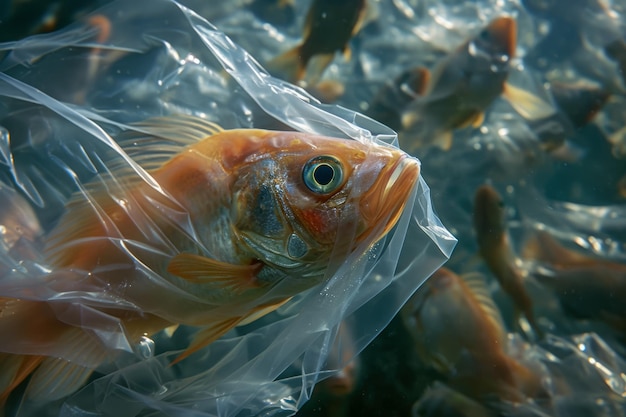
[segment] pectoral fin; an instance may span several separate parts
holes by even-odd
[[[274,311],[291,300],[292,296],[281,302],[264,307],[250,314],[243,319],[238,325],[242,326],[249,324],[266,315]]]
[[[459,128],[466,128],[471,126],[472,127],[476,128],[480,127],[483,123],[485,118],[485,116],[483,112],[476,112],[469,117],[461,123],[458,127]]]
[[[173,361],[172,365],[176,364],[190,355],[203,348],[218,339],[236,326],[248,324],[275,310],[289,301],[291,297],[270,305],[262,305],[255,308],[248,314],[243,316],[227,318],[213,324],[208,327],[203,329],[197,333],[188,348]]]
[[[256,278],[258,272],[260,271],[262,264],[256,263],[245,265],[232,264],[193,254],[182,253],[173,257],[167,268],[168,272],[189,282],[197,284],[212,285],[224,289],[228,289],[237,292],[241,292],[259,287],[259,283]]]
[[[476,115],[471,121],[471,126],[475,127],[476,128],[480,127],[484,122],[485,118],[485,116],[484,112],[480,112],[476,114]]]
[[[528,120],[538,120],[552,116],[556,111],[552,105],[533,94],[520,88],[514,86],[505,82],[503,95],[515,110],[517,112],[523,117]]]
[[[242,321],[242,317],[231,317],[216,323],[198,332],[191,343],[184,352],[179,355],[170,365],[174,365],[192,354],[205,347],[222,336],[237,325]]]

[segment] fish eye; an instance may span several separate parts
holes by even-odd
[[[491,41],[492,35],[491,37],[491,33],[489,30],[485,29],[486,30],[481,31],[479,35],[480,39],[484,41]]]
[[[319,194],[325,194],[333,192],[342,184],[343,178],[343,168],[340,162],[335,158],[331,156],[318,156],[310,160],[304,165],[303,172],[303,179],[306,186],[312,191]]]

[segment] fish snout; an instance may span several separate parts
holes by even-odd
[[[386,234],[397,222],[419,177],[420,170],[419,161],[403,153],[393,164],[387,165],[379,174],[378,179],[370,189],[363,197],[360,203],[360,213],[367,229],[360,234],[358,239],[362,240],[371,233],[372,229],[379,228],[380,232],[375,235],[374,242]]]

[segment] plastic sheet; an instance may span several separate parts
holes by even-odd
[[[0,181],[13,187],[31,205],[46,234],[53,228],[74,194],[95,201],[87,184],[96,180],[107,184],[110,196],[118,199],[124,189],[122,173],[154,187],[153,179],[135,160],[164,161],[165,152],[148,156],[125,151],[115,142],[120,132],[147,118],[183,113],[216,122],[226,129],[242,127],[278,128],[346,138],[368,143],[375,141],[397,143],[394,132],[372,120],[342,107],[321,105],[302,90],[269,76],[245,50],[187,7],[168,1],[116,2],[63,31],[0,45],[3,57],[0,63]],[[395,228],[364,256],[354,252],[322,284],[298,296],[269,316],[233,330],[195,355],[171,365],[193,337],[195,329],[184,325],[171,335],[162,332],[133,344],[125,336],[117,319],[102,312],[111,307],[138,310],[137,303],[81,277],[80,271],[56,271],[44,263],[38,238],[24,243],[28,250],[0,252],[0,296],[41,301],[63,301],[80,311],[56,311],[57,316],[71,325],[87,329],[107,351],[119,352],[112,363],[104,361],[83,389],[51,406],[37,401],[36,395],[17,404],[15,396],[9,407],[18,416],[37,415],[169,415],[203,416],[292,415],[309,397],[317,379],[343,367],[346,363],[332,364],[337,369],[328,369],[325,361],[342,319],[351,319],[354,354],[359,352],[384,328],[414,290],[449,257],[456,241],[433,214],[428,186],[421,178]],[[164,297],[149,301],[153,308],[168,312],[168,306],[197,303],[200,298],[172,286]],[[142,291],[163,281],[147,265],[143,265],[144,277],[127,293],[139,297]],[[64,356],[55,346],[32,345],[27,353]],[[87,366],[95,364],[79,354],[68,359]],[[151,228],[156,244],[167,246],[167,239]],[[5,352],[15,348],[4,338],[0,345]],[[133,248],[159,255],[153,247]],[[186,213],[175,213],[182,220]]]

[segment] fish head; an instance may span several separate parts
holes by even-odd
[[[470,295],[468,289],[459,275],[447,268],[441,267],[427,280],[424,286],[424,291],[421,297],[419,308],[416,313],[423,324],[425,329],[430,329],[438,323],[446,323],[456,320],[461,316],[467,313],[467,299]]]
[[[487,26],[479,32],[477,36],[470,42],[475,54],[480,54],[489,58],[495,64],[502,63],[508,65],[509,61],[514,57],[516,46],[517,27],[516,22],[512,17],[503,16],[495,19]]]
[[[492,186],[486,185],[482,185],[476,192],[474,202],[474,211],[473,218],[474,226],[478,242],[481,248],[491,248],[499,244],[506,233],[505,216],[505,212],[506,208],[500,194]]]
[[[446,268],[442,267],[435,271],[431,277],[426,282],[430,292],[433,293],[440,293],[444,292],[452,287],[457,283],[457,279],[456,275]]]
[[[493,94],[499,93],[509,73],[510,63],[514,56],[516,47],[516,35],[517,27],[516,22],[512,17],[504,16],[495,19],[486,27],[481,30],[477,35],[459,49],[456,59],[452,59],[452,64],[456,65],[463,70],[467,90],[474,91],[478,94],[485,94],[484,90],[490,88],[494,90]]]
[[[444,149],[449,148],[451,139],[449,135],[450,130],[472,125],[477,126],[481,124],[484,111],[492,102],[504,92],[510,68],[510,64],[515,52],[516,44],[516,22],[512,17],[498,17],[481,31],[439,62],[427,78],[427,87],[422,92],[423,98],[415,100],[404,113],[402,122],[404,127],[433,126],[427,131],[447,133],[436,141]],[[423,135],[438,136],[431,133],[419,133]]]
[[[403,319],[409,328],[422,326],[417,324],[424,321],[423,315],[439,319],[441,312],[452,310],[452,306],[446,306],[446,302],[452,302],[455,307],[458,303],[458,299],[455,298],[458,292],[458,276],[445,267],[441,267],[432,274],[424,284],[405,304],[401,311]]]
[[[365,250],[384,236],[396,224],[419,177],[419,162],[402,151],[385,145],[311,135],[298,132],[268,132],[264,150],[258,152],[250,162],[242,164],[237,173],[238,179],[234,186],[236,197],[233,203],[233,224],[243,251],[248,252],[250,257],[287,274],[302,276],[323,275],[329,272],[330,264],[341,265],[351,253]]]

